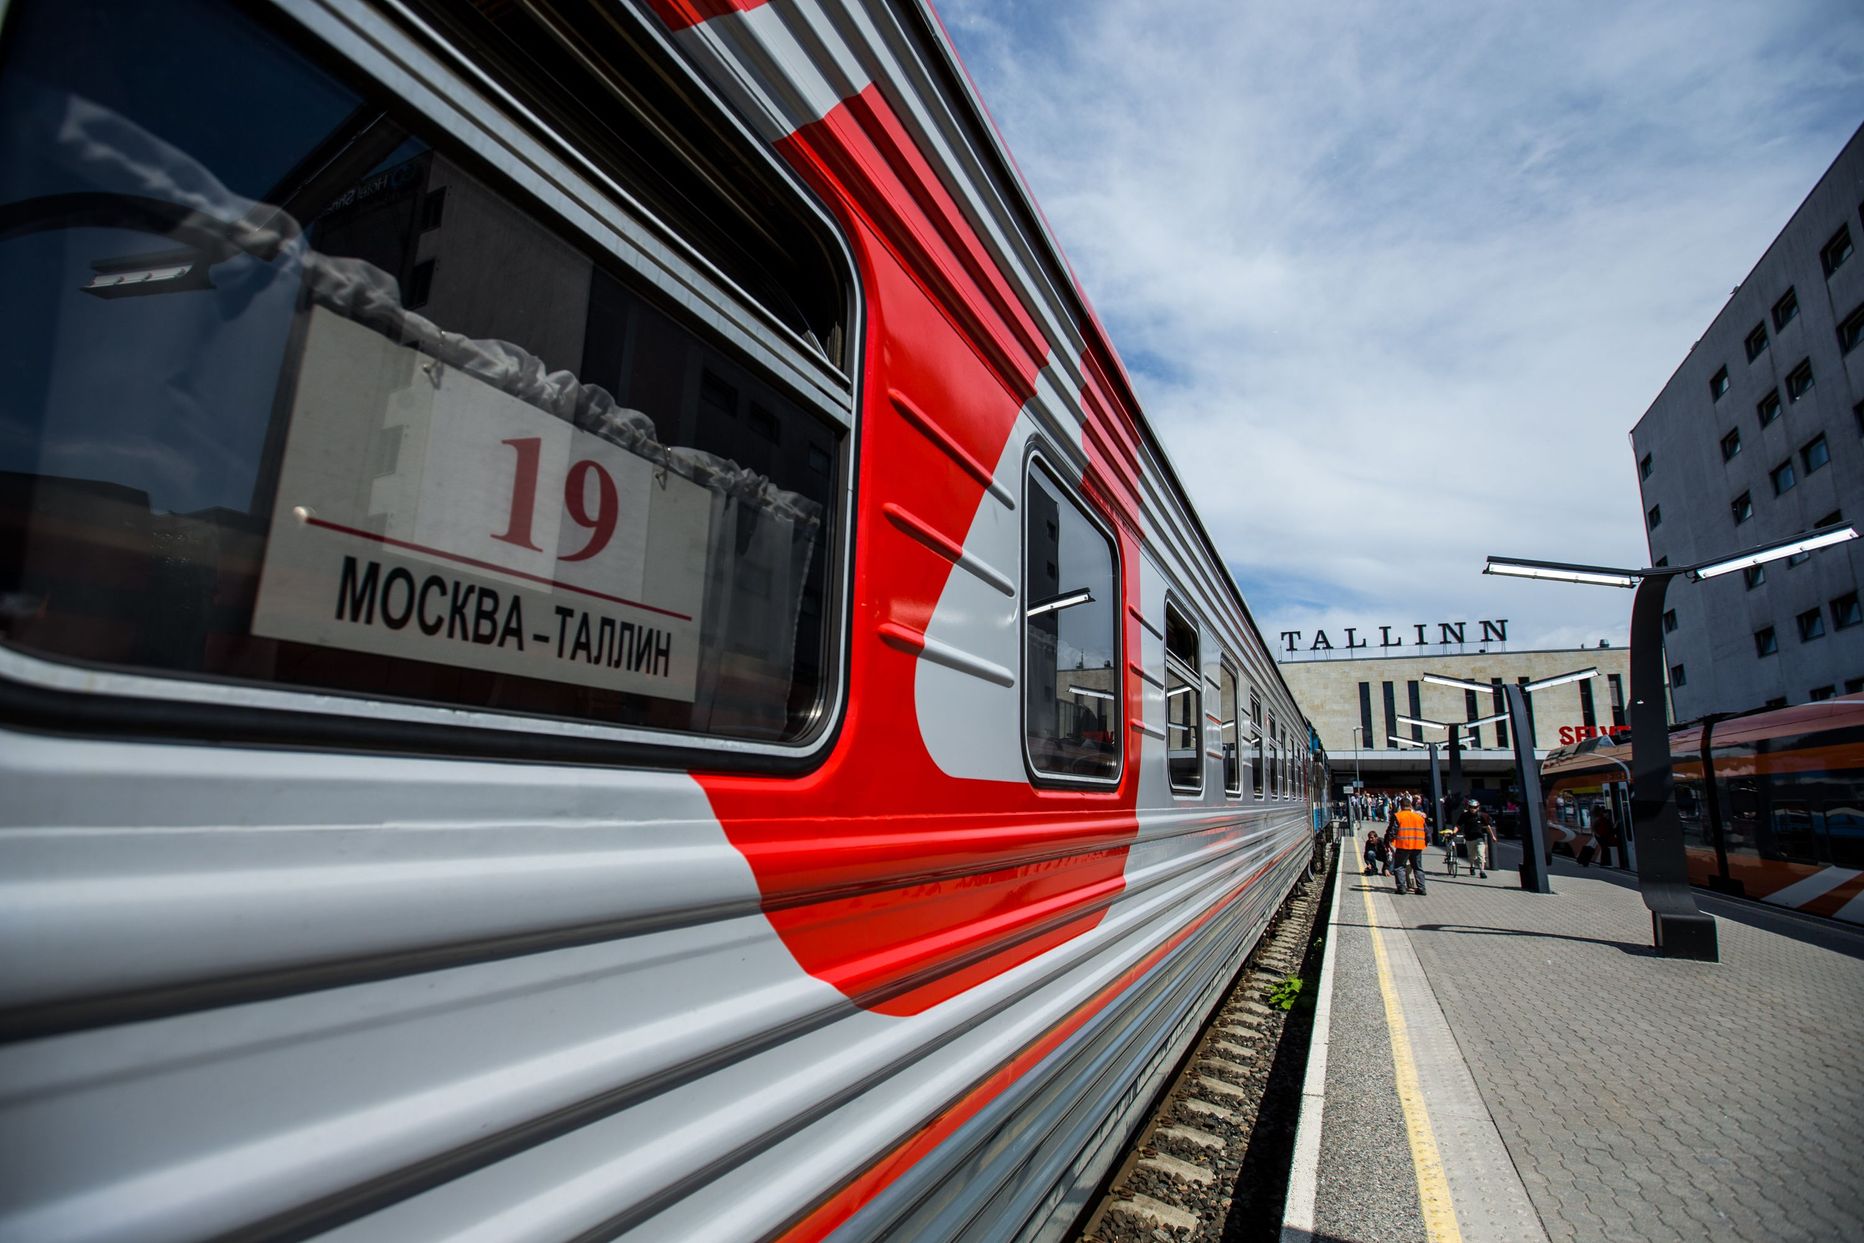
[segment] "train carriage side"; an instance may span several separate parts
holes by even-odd
[[[7,390],[0,421],[0,919],[13,965],[0,982],[0,1234],[25,1240],[162,1240],[244,1235],[368,1239],[1058,1238],[1307,861],[1324,780],[1305,721],[928,9],[879,3],[752,5],[177,0],[128,12],[88,0],[16,0],[0,9],[0,254]]]
[[[1849,922],[1864,920],[1864,701],[1856,696],[1705,721],[1672,730],[1670,740],[1677,801],[1691,883]],[[1542,767],[1550,827],[1557,821],[1556,802],[1578,810],[1564,830],[1577,850],[1587,845],[1585,811],[1629,771],[1630,743],[1590,744],[1550,756]]]

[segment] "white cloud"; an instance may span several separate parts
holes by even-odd
[[[1132,372],[1142,401],[1267,632],[1326,624],[1304,600],[1333,601],[1338,622],[1510,616],[1516,644],[1562,645],[1625,633],[1629,593],[1481,579],[1485,552],[1640,565],[1647,552],[1627,432],[1856,126],[1864,76],[1864,20],[1846,4],[1562,6],[1089,2],[1062,6],[957,0],[944,6],[947,25],[1065,250]]]

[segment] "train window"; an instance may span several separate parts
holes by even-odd
[[[1169,601],[1165,611],[1165,670],[1167,747],[1169,784],[1174,791],[1193,793],[1201,790],[1203,759],[1198,631]]]
[[[1268,737],[1268,764],[1267,781],[1268,797],[1272,799],[1280,799],[1282,795],[1281,788],[1281,754],[1279,726],[1271,714],[1267,719],[1265,727]]]
[[[1224,790],[1229,797],[1240,797],[1242,790],[1241,762],[1239,748],[1243,726],[1238,719],[1238,677],[1229,660],[1225,659],[1220,662],[1219,685],[1221,723],[1219,727],[1223,760]]]
[[[1120,767],[1122,682],[1119,667],[1119,579],[1112,540],[1038,459],[1030,464],[1026,491],[1024,644],[1025,730],[1029,762],[1034,772],[1055,777],[1100,780],[1116,779]]]
[[[1699,771],[1678,766],[1675,775],[1675,801],[1686,849],[1706,849],[1712,846],[1707,820]]]
[[[1831,861],[1837,866],[1850,869],[1864,869],[1864,772],[1856,768],[1844,769],[1835,768],[1825,774],[1824,817]]]
[[[1259,696],[1252,691],[1249,697],[1249,714],[1254,737],[1250,767],[1250,781],[1254,799],[1260,800],[1266,797],[1265,773],[1266,725],[1264,721]]]
[[[829,679],[831,538],[841,486],[802,446],[838,443],[847,411],[799,380],[816,355],[747,354],[724,329],[743,308],[723,294],[702,312],[569,228],[497,166],[488,140],[457,141],[389,91],[222,0],[179,0],[158,9],[89,0],[13,4],[0,97],[8,141],[0,191],[11,224],[0,241],[0,366],[9,378],[0,420],[0,639],[35,654],[166,673],[608,724],[625,730],[794,743],[820,724]],[[796,338],[832,335],[841,278],[830,269],[802,277],[789,254],[773,257],[764,282],[795,275]]]

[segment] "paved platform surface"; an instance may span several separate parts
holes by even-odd
[[[1444,876],[1441,849],[1427,850],[1428,895],[1396,897],[1390,879],[1362,877],[1355,845],[1343,851],[1332,916],[1331,992],[1314,1040],[1327,1042],[1323,1093],[1303,1107],[1303,1129],[1318,1121],[1318,1165],[1309,1173],[1313,1207],[1303,1215],[1292,1192],[1286,1241],[1312,1239],[1358,1243],[1644,1240],[1864,1241],[1864,933],[1702,894],[1702,906],[1716,916],[1723,961],[1714,965],[1660,958],[1650,948],[1650,920],[1631,876],[1557,860],[1549,896],[1519,889],[1516,848],[1505,842],[1487,879]]]

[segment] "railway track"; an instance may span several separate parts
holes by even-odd
[[[1136,1240],[1232,1240],[1277,1236],[1308,1029],[1278,1003],[1296,979],[1310,1000],[1318,972],[1316,926],[1331,869],[1321,869],[1294,890],[1183,1061],[1073,1240],[1077,1243],[1131,1243]],[[1277,1090],[1292,1083],[1292,1094]]]

